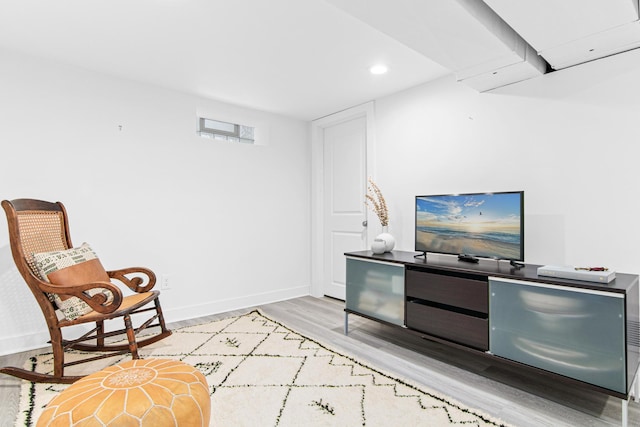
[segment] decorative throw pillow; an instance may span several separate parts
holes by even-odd
[[[101,281],[110,282],[109,277],[95,253],[87,243],[83,243],[80,247],[67,250],[32,254],[36,266],[40,274],[41,279],[53,285],[76,285]],[[71,320],[92,311],[91,307],[80,298],[71,296],[61,296],[57,294],[52,294],[53,300],[66,319]],[[108,302],[113,301],[113,295],[110,291],[103,288],[97,288],[86,292],[91,296],[103,292],[107,297]]]

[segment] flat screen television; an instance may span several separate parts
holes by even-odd
[[[481,193],[415,196],[415,252],[450,254],[465,256],[476,262],[476,257],[499,259],[514,261],[524,261],[524,191],[514,191],[513,192]]]

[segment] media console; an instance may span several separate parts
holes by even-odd
[[[429,255],[425,258],[414,257],[415,253],[398,251],[376,255],[369,251],[346,253],[347,264],[345,322],[345,334],[348,334],[348,315],[354,314],[419,333],[423,338],[453,346],[540,372],[576,386],[585,387],[622,399],[622,425],[627,426],[629,397],[640,400],[640,386],[637,377],[640,364],[640,296],[638,275],[618,273],[613,281],[607,284],[542,276],[537,275],[537,264],[517,268],[504,261],[483,260],[477,264],[462,263],[455,256]]]

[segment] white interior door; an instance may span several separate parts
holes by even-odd
[[[322,148],[323,152],[323,243],[323,295],[345,300],[346,263],[344,252],[363,250],[367,247],[367,235],[366,228],[367,210],[364,202],[366,192],[367,120],[365,116],[360,116],[323,128]]]

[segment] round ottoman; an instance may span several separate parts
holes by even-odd
[[[147,426],[151,427],[172,426],[196,426],[201,427],[209,425],[211,404],[208,385],[202,373],[192,366],[179,361],[162,359],[136,359],[112,366],[80,379],[50,401],[38,421],[36,426]]]

